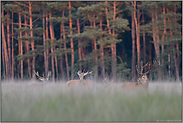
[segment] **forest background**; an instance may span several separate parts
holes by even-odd
[[[2,80],[12,80],[19,79],[24,80],[37,79],[33,71],[38,71],[40,75],[44,74],[46,76],[50,70],[52,73],[51,81],[69,80],[77,78],[77,71],[80,70],[93,71],[92,78],[96,80],[107,78],[115,81],[120,80],[136,81],[139,76],[136,72],[136,67],[140,68],[141,64],[141,60],[144,64],[148,62],[152,65],[144,69],[147,71],[153,67],[154,60],[158,61],[162,66],[157,68],[154,72],[149,74],[148,76],[150,80],[158,80],[181,81],[182,73],[182,2],[180,1],[162,1],[157,2],[143,1],[98,1],[70,1],[58,2],[30,1],[26,2],[22,1],[1,1],[1,72]]]

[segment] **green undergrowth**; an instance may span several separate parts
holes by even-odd
[[[64,84],[60,83],[54,84],[49,84],[41,86],[30,86],[29,84],[21,83],[5,83],[1,85],[2,89],[2,117],[1,115],[2,121],[14,121],[19,122],[23,121],[36,122],[43,121],[52,122],[56,121],[60,122],[65,121],[111,121],[140,121],[149,121],[153,122],[165,120],[174,121],[181,120],[181,104],[182,96],[179,91],[174,91],[182,88],[178,86],[170,86],[169,89],[160,89],[160,86],[151,86],[155,89],[150,88],[151,91],[135,91],[131,92],[122,90],[118,85],[111,85],[107,87],[100,85],[94,88],[85,87],[77,88],[70,88]]]

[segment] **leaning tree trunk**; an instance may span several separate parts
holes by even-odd
[[[8,51],[9,61],[8,59],[9,63],[8,62],[9,66],[9,69],[8,74],[9,72],[9,77],[10,79],[12,75],[11,74],[11,51],[10,38],[10,14],[8,10],[7,13],[7,39]]]
[[[135,81],[136,76],[136,72],[135,67],[136,60],[135,57],[136,59],[135,54],[135,29],[134,25],[135,27],[134,22],[134,13],[136,12],[132,12],[131,14],[132,20],[131,19],[132,24],[131,22],[132,26],[131,34],[132,36],[132,81]],[[133,5],[133,0],[132,3]]]
[[[136,38],[137,52],[137,66],[139,70],[140,68],[140,33],[139,24],[139,20],[137,18],[139,18],[139,9],[137,12],[137,17],[136,16],[136,11],[134,11],[134,16],[135,24],[136,34]],[[135,0],[133,4],[134,8],[135,10],[136,8],[136,2]]]

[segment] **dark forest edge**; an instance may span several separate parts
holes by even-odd
[[[41,74],[47,75],[51,72],[51,81],[70,80],[78,78],[76,73],[80,70],[93,71],[92,79],[97,80],[110,79],[114,81],[124,80],[133,81],[137,81],[138,75],[136,69],[141,68],[141,62],[145,63],[149,62],[151,66],[146,68],[144,72],[153,68],[153,61],[158,61],[162,65],[148,75],[149,80],[164,81],[181,81],[182,73],[182,1],[168,2],[162,1],[158,2],[140,1],[111,1],[102,1],[98,2],[94,1],[76,1],[52,2],[40,1],[36,2],[30,1],[26,2],[14,1],[2,1],[1,4],[1,41],[1,80],[33,80],[37,79],[35,73],[37,71]]]

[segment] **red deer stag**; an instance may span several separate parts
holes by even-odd
[[[78,71],[77,73],[80,79],[81,80],[73,80],[67,81],[67,85],[69,86],[73,86],[86,85],[92,85],[93,87],[94,83],[90,80],[86,79],[83,79],[83,77],[89,74],[92,74],[92,70],[91,72],[87,72],[85,73],[81,71]]]
[[[136,67],[137,73],[141,75],[140,79],[139,77],[136,83],[126,82],[121,84],[122,87],[127,88],[133,90],[136,88],[140,88],[138,87],[142,88],[143,86],[144,89],[148,89],[148,87],[149,83],[147,78],[147,74],[151,72],[156,68],[161,65],[160,64],[160,62],[158,65],[156,61],[154,61],[154,65],[153,69],[150,70],[144,73],[143,74],[143,70],[146,66],[150,66],[150,65],[148,61],[144,66],[142,61],[141,63],[141,70],[138,70],[136,65]]]

